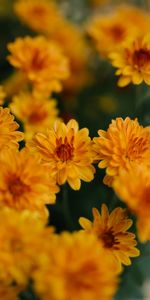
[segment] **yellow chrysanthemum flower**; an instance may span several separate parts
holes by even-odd
[[[61,15],[57,6],[53,1],[43,0],[42,1],[38,0],[19,0],[14,3],[14,10],[16,14],[21,20],[23,22],[29,26],[34,30],[40,32],[46,33],[49,29],[49,31],[54,29],[52,28],[59,26],[60,21],[62,16]]]
[[[36,134],[32,142],[28,144],[34,151],[40,154],[42,162],[49,168],[49,171],[55,173],[57,183],[60,185],[64,184],[67,181],[71,187],[75,190],[79,190],[81,185],[81,180],[88,182],[90,182],[94,177],[95,168],[92,165],[93,160],[92,157],[91,140],[89,136],[89,132],[87,128],[79,129],[78,123],[74,120],[70,120],[66,125],[60,121],[56,121],[53,128],[47,130],[47,133],[44,134],[40,133]]]
[[[126,210],[119,207],[115,208],[110,214],[106,205],[102,203],[101,213],[95,208],[93,208],[93,215],[94,219],[93,222],[85,218],[81,217],[79,220],[80,225],[82,226],[85,231],[94,234],[102,243],[105,250],[106,255],[108,255],[114,260],[115,260],[118,265],[119,269],[121,268],[121,264],[130,265],[131,263],[130,257],[135,257],[140,255],[139,250],[134,247],[138,244],[135,239],[135,235],[132,233],[127,231],[132,225],[132,220],[127,218]]]
[[[25,139],[28,140],[32,138],[35,133],[40,132],[44,132],[47,128],[52,126],[57,118],[58,112],[56,108],[56,100],[52,99],[49,99],[45,97],[44,98],[42,94],[33,95],[32,93],[26,92],[22,92],[18,95],[13,97],[13,100],[11,104],[10,103],[10,108],[12,112],[17,118],[18,119],[24,123]]]
[[[49,41],[44,37],[40,36],[36,37],[30,37],[28,36],[23,38],[18,38],[12,43],[8,43],[8,48],[11,54],[8,57],[8,61],[16,68],[22,71],[33,85],[44,93],[49,93],[53,91],[60,91],[62,87],[62,81],[68,78],[69,74],[69,67],[67,58],[62,54],[62,50],[55,42]]]
[[[132,120],[128,117],[123,120],[122,118],[118,118],[112,121],[107,131],[101,130],[98,131],[99,137],[94,138],[94,143],[93,147],[94,153],[94,158],[96,162],[100,160],[99,165],[98,163],[99,168],[106,168],[106,174],[104,181],[106,184],[111,185],[113,180],[118,174],[120,169],[128,168],[131,166],[144,162],[145,164],[149,164],[150,156],[150,131],[147,126],[145,128],[139,124],[137,119]]]
[[[97,49],[103,57],[107,57],[110,52],[118,51],[119,53],[122,44],[126,43],[126,40],[134,35],[143,34],[144,31],[149,32],[150,26],[150,18],[145,12],[140,9],[131,6],[120,6],[108,14],[103,14],[96,16],[90,21],[87,29],[89,34],[95,42]]]
[[[58,190],[55,181],[46,168],[42,166],[39,162],[39,158],[35,155],[31,155],[27,149],[24,149],[19,152],[14,151],[7,153],[1,162],[0,183],[0,206],[7,206],[15,209],[20,211],[26,209],[39,212],[39,216],[47,217],[47,211],[44,205],[50,203],[55,203],[55,194]]]
[[[44,300],[74,300],[78,299],[83,300],[94,300],[98,299],[107,300],[111,300],[116,290],[117,284],[116,270],[114,265],[105,254],[103,249],[97,240],[93,235],[92,235],[79,232],[74,234],[66,233],[61,234],[55,242],[53,248],[52,245],[48,253],[48,261],[41,261],[41,264],[34,276],[35,284],[35,289],[38,295]]]
[[[79,27],[73,24],[66,19],[60,11],[60,7],[56,5],[56,3],[45,0],[41,2],[40,0],[20,0],[15,3],[15,9],[16,13],[23,22],[27,24],[30,28],[39,32],[42,32],[50,39],[57,42],[63,50],[64,54],[68,57],[70,64],[71,73],[69,78],[64,82],[66,91],[71,92],[80,88],[85,84],[86,84],[90,77],[87,71],[87,67],[89,55],[88,47],[84,36]]]
[[[150,240],[150,168],[142,164],[131,169],[126,172],[125,170],[121,170],[118,177],[114,180],[113,187],[116,192],[121,199],[125,202],[137,217],[137,224],[139,237],[142,242],[149,240]]]
[[[0,252],[0,281],[5,284],[10,284],[16,283],[18,288],[23,289],[26,285],[31,277],[32,270],[35,270],[36,264],[37,266],[38,256],[34,253],[41,253],[41,246],[45,240],[45,239],[49,239],[51,243],[52,227],[45,228],[45,223],[39,219],[37,214],[32,212],[26,211],[22,212],[18,212],[12,209],[5,208],[0,210],[0,239],[1,243]]]
[[[110,55],[109,56],[113,66],[117,68],[116,75],[120,77],[118,81],[118,86],[122,87],[126,86],[131,82],[136,85],[140,85],[143,81],[148,85],[150,85],[150,36],[149,34],[147,35],[138,37],[134,37],[134,38],[126,42],[122,48],[118,51],[110,53]]]
[[[17,149],[19,146],[18,142],[22,140],[23,140],[23,133],[15,130],[18,129],[19,125],[14,121],[14,117],[11,113],[10,115],[10,111],[8,108],[4,108],[0,107],[0,156],[2,156],[6,154],[4,153],[9,151],[7,150],[13,149]]]

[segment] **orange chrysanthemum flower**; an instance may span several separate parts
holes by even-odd
[[[35,270],[36,265],[38,265],[38,255],[35,255],[35,253],[42,254],[41,245],[45,242],[46,238],[50,243],[53,236],[53,229],[50,227],[46,228],[44,223],[39,219],[37,214],[29,211],[18,212],[12,209],[5,208],[0,210],[0,239],[1,243],[0,252],[0,279],[1,283],[8,284],[13,287],[13,283],[16,283],[17,289],[23,289],[27,285],[29,280],[31,277],[32,270]]]
[[[95,42],[98,50],[102,56],[107,57],[110,52],[120,51],[121,45],[125,43],[129,36],[137,35],[144,32],[149,32],[150,26],[150,18],[145,12],[140,9],[130,6],[120,6],[109,14],[98,15],[93,18],[90,22],[88,26],[88,32],[89,34]]]
[[[32,138],[35,133],[44,131],[49,127],[53,125],[55,120],[57,119],[58,111],[56,108],[56,100],[43,97],[41,94],[37,95],[33,95],[32,93],[27,92],[23,92],[18,95],[13,97],[13,100],[11,104],[10,103],[10,108],[12,112],[18,119],[24,123],[25,137],[26,141]]]
[[[4,108],[0,107],[0,156],[1,156],[7,152],[11,149],[17,149],[19,146],[18,142],[22,140],[23,140],[23,133],[15,130],[18,129],[19,125],[14,121],[14,116],[10,114],[10,110],[8,108]]]
[[[53,91],[60,91],[62,87],[61,81],[65,80],[69,75],[69,69],[68,62],[67,58],[63,55],[60,47],[56,43],[48,41],[47,39],[41,36],[32,38],[32,37],[17,38],[15,42],[8,44],[8,48],[11,53],[8,57],[9,62],[15,67],[23,72],[31,83],[37,88],[45,93],[49,93]]]
[[[47,133],[44,134],[40,133],[36,134],[33,140],[29,145],[34,151],[40,154],[42,162],[49,168],[49,171],[55,173],[57,183],[60,185],[64,184],[67,181],[71,187],[75,190],[80,190],[81,180],[88,182],[92,180],[94,176],[95,169],[92,165],[91,139],[90,140],[88,128],[79,129],[78,124],[75,120],[70,120],[66,125],[60,121],[56,121],[53,128],[47,130]]]
[[[137,217],[137,224],[139,237],[142,242],[149,240],[150,240],[150,171],[149,167],[144,166],[146,165],[141,164],[131,169],[127,172],[124,170],[120,171],[119,175],[115,180],[113,184],[113,187],[116,192],[121,199],[125,202]]]
[[[99,137],[94,138],[94,146],[93,144],[95,162],[101,160],[98,164],[99,168],[106,168],[106,174],[104,182],[111,185],[113,180],[118,174],[120,169],[128,168],[131,166],[144,162],[145,164],[149,164],[150,154],[150,131],[147,126],[145,128],[139,124],[137,119],[132,120],[128,117],[124,120],[121,118],[117,118],[116,120],[112,120],[112,122],[109,126],[108,131],[98,130]]]
[[[46,262],[41,261],[41,264],[34,276],[35,282],[35,289],[38,295],[44,300],[69,300],[69,299],[73,300],[77,299],[84,300],[94,300],[98,299],[107,300],[111,300],[116,290],[117,284],[116,270],[113,264],[105,254],[103,249],[100,244],[94,236],[79,232],[74,234],[64,233],[59,236],[55,242],[53,248],[52,245],[48,253],[48,259]]]
[[[45,33],[49,30],[53,30],[54,27],[58,27],[61,19],[61,15],[57,6],[54,2],[51,2],[47,0],[41,0],[43,1],[37,0],[19,0],[15,2],[14,7],[15,12],[20,19],[26,24],[36,31]]]
[[[23,149],[23,150],[19,152],[15,151],[5,154],[5,156],[1,162],[0,183],[0,206],[7,206],[15,209],[20,211],[26,209],[33,211],[37,211],[42,216],[47,216],[47,211],[44,205],[50,203],[55,203],[55,194],[58,190],[58,189],[54,180],[49,174],[46,168],[39,164],[39,160],[37,156],[32,156],[27,149]]]
[[[126,265],[130,265],[131,263],[130,257],[134,257],[139,256],[139,250],[134,247],[138,244],[135,239],[135,235],[132,233],[127,231],[132,225],[132,220],[127,218],[126,210],[119,207],[115,208],[110,215],[107,206],[103,203],[100,215],[99,211],[95,208],[93,208],[93,216],[94,218],[93,223],[89,220],[85,218],[81,217],[79,220],[80,225],[82,226],[85,231],[94,234],[102,243],[105,250],[106,255],[109,255],[114,261],[114,258],[120,270],[122,264]]]
[[[119,80],[118,81],[118,86],[122,87],[126,86],[131,82],[136,85],[140,85],[143,81],[148,85],[150,85],[150,35],[146,35],[143,37],[135,37],[124,44],[124,45],[119,51],[113,52],[109,55],[111,61],[113,66],[117,68],[116,75],[120,76]]]

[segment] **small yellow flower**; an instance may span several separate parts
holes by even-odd
[[[55,194],[58,190],[55,181],[52,176],[50,176],[46,168],[45,168],[39,163],[39,159],[36,155],[32,156],[27,149],[24,149],[19,152],[14,151],[7,153],[1,162],[0,183],[0,206],[7,206],[15,209],[20,211],[26,209],[39,212],[40,216],[47,217],[47,211],[45,205],[46,204],[55,202]]]
[[[107,57],[110,52],[120,51],[121,46],[128,40],[128,38],[139,34],[145,32],[149,33],[150,25],[150,18],[145,12],[140,9],[136,8],[132,6],[127,6],[119,6],[116,10],[116,8],[110,12],[106,14],[101,14],[94,17],[89,23],[87,29],[89,34],[95,42],[97,49],[102,56]]]
[[[32,93],[26,92],[22,92],[18,95],[13,97],[13,100],[11,104],[10,103],[10,108],[12,112],[17,118],[18,119],[24,123],[25,139],[28,140],[32,138],[35,133],[40,132],[44,132],[47,128],[52,126],[57,117],[58,113],[58,111],[56,108],[56,100],[52,99],[49,99],[45,97],[44,98],[42,94],[33,95]]]
[[[49,30],[53,30],[54,27],[58,27],[59,23],[61,19],[61,15],[57,6],[54,2],[46,0],[41,0],[43,1],[37,0],[19,0],[14,2],[14,10],[16,14],[21,20],[23,22],[33,29],[34,30],[40,32],[45,33]]]
[[[37,214],[29,211],[18,212],[12,209],[5,208],[0,210],[0,240],[1,244],[0,251],[0,279],[1,283],[8,284],[13,287],[13,283],[17,283],[17,288],[24,288],[28,283],[28,281],[31,277],[31,273],[33,269],[34,271],[38,261],[38,255],[35,255],[36,253],[41,254],[41,246],[45,239],[49,240],[51,242],[52,231],[52,227],[46,228],[45,223],[39,219]]]
[[[94,300],[98,299],[107,300],[111,300],[117,288],[117,272],[114,266],[105,253],[100,244],[94,236],[79,232],[71,234],[69,233],[64,233],[59,236],[48,252],[48,260],[41,263],[34,276],[35,284],[35,289],[38,295],[44,300],[70,300],[68,299],[74,300],[78,299],[83,300]]]
[[[135,164],[144,163],[148,165],[150,158],[150,131],[147,126],[145,128],[139,124],[137,119],[132,120],[128,117],[124,121],[122,118],[118,118],[112,121],[107,131],[101,130],[98,131],[99,137],[94,138],[94,143],[93,147],[94,153],[94,157],[95,161],[100,161],[98,165],[100,169],[101,168],[106,168],[105,183],[111,185],[115,177],[118,176],[119,169],[127,169]]]
[[[125,170],[121,170],[118,177],[114,180],[113,187],[118,196],[124,201],[137,217],[137,224],[139,237],[142,242],[144,242],[148,240],[150,240],[150,168],[142,164],[131,169],[126,172]]]
[[[62,89],[62,85],[61,81],[67,79],[69,75],[69,70],[68,61],[66,57],[62,54],[62,50],[55,42],[49,41],[44,37],[40,36],[31,38],[33,37],[26,37],[22,38],[18,38],[12,43],[8,43],[8,48],[11,54],[8,57],[8,61],[16,68],[22,71],[26,76],[28,80],[32,83],[34,87],[39,89],[44,93],[49,93],[53,91],[59,91]]]
[[[56,121],[53,128],[48,129],[46,134],[40,133],[36,134],[32,141],[29,145],[35,152],[39,153],[42,161],[49,169],[50,173],[52,172],[55,174],[57,183],[60,185],[64,184],[67,181],[71,187],[75,190],[79,190],[81,185],[81,180],[88,182],[90,182],[94,177],[95,168],[92,165],[93,160],[92,157],[91,140],[89,136],[89,132],[87,128],[79,129],[78,123],[74,120],[70,120],[66,125],[60,121]]]
[[[93,208],[93,215],[94,219],[93,222],[85,218],[81,217],[79,220],[80,225],[82,226],[85,231],[94,234],[103,245],[106,254],[116,260],[116,264],[118,264],[118,267],[121,268],[121,264],[130,265],[131,263],[130,257],[134,257],[139,256],[140,252],[136,247],[137,243],[135,239],[135,235],[132,233],[127,231],[132,225],[132,220],[127,218],[126,210],[119,207],[115,208],[109,215],[108,207],[103,203],[101,210],[101,215],[96,208]]]
[[[116,75],[120,77],[118,81],[118,86],[122,87],[126,86],[131,82],[136,85],[140,85],[143,81],[148,85],[150,85],[150,36],[149,34],[144,36],[136,37],[135,37],[126,42],[122,48],[115,52],[111,52],[109,56],[113,66],[117,68]]]
[[[4,108],[0,107],[0,156],[5,155],[5,152],[8,152],[8,150],[13,149],[17,149],[19,146],[18,142],[22,140],[23,140],[23,133],[15,130],[18,129],[19,125],[14,121],[14,116],[10,114],[10,110],[8,108]]]

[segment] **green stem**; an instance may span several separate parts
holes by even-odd
[[[67,228],[71,230],[72,231],[74,227],[73,225],[73,221],[70,213],[69,201],[68,192],[68,188],[67,184],[64,184],[62,187],[62,208],[65,222],[67,226]]]

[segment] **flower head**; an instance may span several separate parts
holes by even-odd
[[[16,130],[19,126],[14,120],[14,116],[10,114],[10,110],[8,108],[4,108],[0,107],[0,156],[5,155],[5,152],[8,152],[8,150],[13,149],[17,149],[19,146],[18,142],[22,140],[23,140],[23,133]]]
[[[113,66],[117,68],[116,75],[120,76],[118,83],[119,87],[123,87],[127,85],[132,82],[132,83],[136,85],[140,84],[144,81],[147,85],[150,85],[150,36],[149,34],[144,36],[135,37],[126,42],[119,51],[113,52],[109,55],[111,61]]]
[[[13,100],[11,104],[10,103],[10,108],[12,112],[17,118],[18,119],[24,123],[25,139],[28,140],[32,138],[35,133],[45,131],[47,127],[51,127],[56,119],[58,114],[58,110],[56,108],[56,101],[53,99],[49,99],[45,97],[44,98],[41,94],[37,95],[33,95],[32,93],[27,92],[23,92],[18,95],[13,97]]]
[[[25,209],[33,211],[37,211],[41,216],[47,217],[47,211],[44,204],[54,203],[55,199],[55,194],[58,190],[55,181],[52,176],[50,176],[46,168],[45,168],[39,163],[39,159],[36,155],[32,156],[27,149],[24,149],[19,152],[15,151],[5,154],[5,156],[1,162],[0,183],[0,207],[5,206],[13,208],[20,211]]]
[[[8,57],[9,62],[16,68],[20,70],[25,74],[27,78],[33,85],[35,87],[43,92],[48,93],[55,91],[60,91],[62,87],[61,81],[65,80],[69,75],[69,70],[68,61],[66,57],[62,53],[60,46],[52,41],[49,41],[45,38],[41,36],[35,37],[27,37],[21,38],[17,38],[15,42],[8,44],[8,48],[11,54]]]
[[[137,224],[139,237],[141,241],[143,241],[150,240],[150,168],[146,166],[143,164],[139,165],[134,167],[135,168],[129,169],[127,173],[125,170],[121,170],[118,177],[114,180],[113,187],[115,191],[122,200],[124,201],[137,217]]]
[[[77,299],[84,300],[95,300],[97,299],[110,300],[116,289],[117,283],[117,272],[108,258],[104,253],[103,249],[94,236],[79,232],[74,234],[65,233],[61,234],[54,243],[54,247],[52,247],[48,253],[48,261],[42,262],[40,266],[35,273],[34,279],[35,281],[35,289],[38,295],[42,297],[43,300],[67,300],[71,299],[73,300]]]
[[[89,23],[87,29],[89,34],[95,42],[97,49],[103,57],[108,57],[110,52],[120,51],[121,46],[128,40],[128,38],[136,35],[143,34],[143,32],[149,32],[150,26],[150,18],[145,12],[140,9],[130,6],[123,5],[114,10],[108,14],[103,14],[95,16]]]
[[[126,210],[119,207],[115,208],[110,215],[107,206],[103,203],[100,215],[99,211],[95,208],[93,208],[93,214],[94,220],[92,222],[85,218],[81,217],[79,221],[84,230],[95,235],[102,243],[106,253],[116,260],[116,264],[121,268],[121,264],[130,265],[131,263],[130,257],[134,257],[139,256],[139,250],[135,248],[137,243],[135,239],[135,235],[127,231],[132,225],[132,220],[127,218]]]
[[[53,30],[54,27],[58,26],[61,19],[61,15],[57,6],[54,2],[51,2],[47,0],[41,0],[43,1],[37,0],[19,0],[15,2],[14,7],[15,12],[17,15],[21,20],[23,22],[29,26],[34,30],[40,32],[46,33],[48,31]]]
[[[35,269],[38,259],[36,253],[41,253],[41,245],[46,238],[51,242],[51,238],[52,228],[45,228],[45,223],[39,219],[37,214],[29,211],[18,212],[12,209],[5,208],[0,210],[0,240],[1,244],[0,251],[0,279],[1,283],[7,284],[13,287],[13,283],[16,283],[17,287],[21,289],[27,285],[31,275],[31,271]]]
[[[72,188],[76,190],[80,189],[81,180],[88,182],[92,180],[94,176],[95,169],[92,165],[93,159],[92,160],[91,141],[87,127],[79,130],[78,123],[74,120],[70,120],[66,125],[60,121],[56,121],[53,128],[48,129],[46,134],[40,133],[36,134],[32,142],[28,144],[34,151],[40,154],[41,159],[42,163],[46,165],[50,172],[52,172],[55,174],[57,183],[60,185],[64,184],[67,181]]]
[[[105,179],[107,183],[109,178],[111,182],[118,174],[120,169],[127,169],[131,166],[144,162],[145,164],[149,164],[150,154],[150,132],[148,127],[144,127],[139,124],[137,119],[132,120],[128,117],[124,120],[121,118],[117,118],[116,120],[112,120],[112,122],[109,126],[108,131],[98,130],[99,137],[94,139],[94,143],[93,150],[94,148],[95,162],[100,160],[99,164],[99,168],[106,168],[106,173],[107,175]]]

